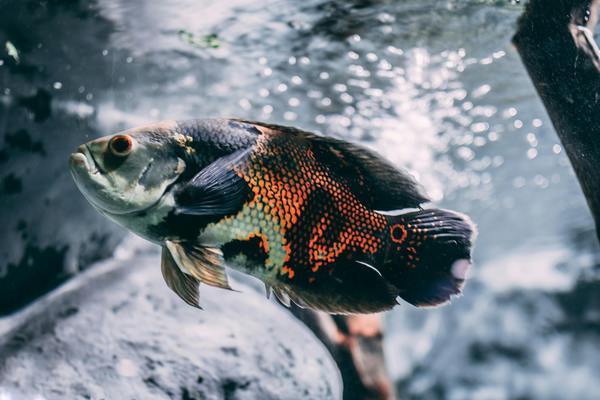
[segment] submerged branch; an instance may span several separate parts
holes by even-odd
[[[593,33],[596,26],[600,9],[600,0],[531,0],[519,22],[518,29],[513,41],[544,104],[575,171],[595,220],[597,234],[600,240],[600,55],[600,51],[594,39]]]

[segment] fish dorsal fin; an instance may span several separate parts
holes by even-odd
[[[247,148],[219,158],[196,174],[191,180],[179,188],[175,194],[175,211],[180,214],[213,216],[226,215],[239,211],[251,193],[249,188],[245,181],[235,173],[234,167],[244,160],[250,152],[252,148]]]
[[[166,241],[165,244],[173,258],[181,270],[186,271],[197,280],[208,285],[231,290],[223,263],[222,253],[219,249],[188,244],[183,244],[170,241]]]
[[[357,197],[368,207],[374,210],[388,211],[406,208],[415,208],[419,205],[429,200],[413,177],[406,172],[399,169],[383,158],[372,151],[355,144],[331,137],[321,136],[290,127],[248,121],[244,122],[253,124],[264,133],[270,132],[292,136],[308,142],[315,158],[324,165],[337,177],[345,181]]]
[[[184,274],[177,265],[170,252],[167,248],[163,247],[161,258],[161,271],[164,279],[168,287],[190,306],[201,309],[199,305],[199,282],[192,276]]]

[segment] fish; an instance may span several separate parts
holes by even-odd
[[[200,284],[231,290],[227,267],[264,281],[267,298],[272,292],[285,306],[291,304],[335,314],[369,314],[391,309],[403,300],[417,307],[437,306],[449,302],[453,296],[460,295],[472,264],[471,253],[477,229],[468,216],[451,210],[424,207],[429,200],[415,179],[374,152],[357,144],[291,127],[238,119],[213,118],[162,122],[130,129],[82,144],[70,157],[70,171],[79,190],[94,208],[113,221],[162,248],[161,271],[167,286],[189,305],[200,308]]]

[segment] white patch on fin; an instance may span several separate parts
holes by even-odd
[[[451,272],[454,278],[464,280],[468,278],[470,274],[469,275],[471,264],[468,259],[459,259],[453,263],[451,268]]]

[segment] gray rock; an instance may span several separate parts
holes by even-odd
[[[338,369],[325,349],[308,330],[286,311],[238,279],[234,279],[234,286],[244,293],[201,287],[202,312],[187,306],[166,287],[159,272],[159,256],[147,254],[104,263],[82,274],[28,309],[8,320],[0,320],[0,398],[28,399],[37,397],[45,399],[180,399],[336,399],[342,396]]]

